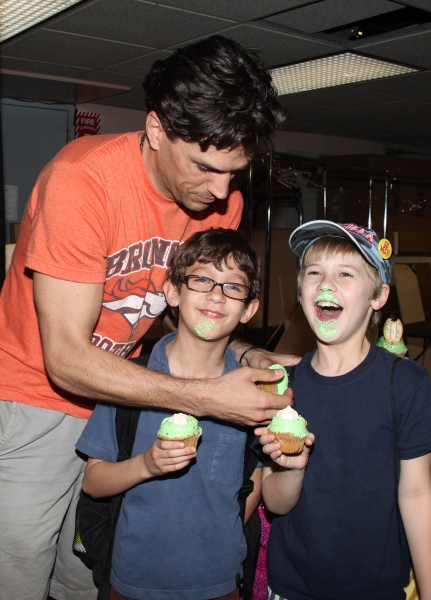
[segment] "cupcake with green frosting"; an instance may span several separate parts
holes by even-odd
[[[394,343],[390,342],[385,339],[384,334],[377,340],[376,345],[383,348],[384,348],[390,352],[393,353],[402,358],[404,357],[407,351],[407,348],[402,338]]]
[[[273,434],[275,438],[281,445],[281,452],[284,454],[297,454],[301,452],[303,448],[305,439],[309,433],[306,426],[308,422],[302,417],[290,406],[278,412],[272,420],[267,430]]]
[[[274,364],[267,368],[272,369],[278,369],[283,371],[283,377],[279,380],[275,382],[260,382],[257,384],[259,388],[276,395],[283,395],[285,391],[288,387],[288,375],[285,368],[279,364]]]
[[[187,415],[183,413],[176,413],[169,417],[163,419],[158,432],[158,438],[163,440],[183,442],[187,448],[187,446],[191,446],[196,447],[199,439],[202,433],[202,430],[196,418],[190,415]]]

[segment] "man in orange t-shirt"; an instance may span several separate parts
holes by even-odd
[[[167,306],[161,289],[168,263],[179,244],[195,232],[212,227],[237,228],[241,219],[242,196],[230,183],[235,172],[247,166],[258,142],[265,141],[283,123],[284,115],[267,72],[235,42],[216,36],[179,50],[166,60],[156,62],[145,82],[147,109],[146,132],[82,138],[66,146],[43,170],[30,197],[22,222],[21,234],[0,300],[0,529],[0,575],[2,600],[44,600],[49,592],[58,600],[85,600],[97,597],[89,573],[71,552],[74,509],[84,463],[73,450],[93,406],[92,399],[179,411],[253,425],[267,421],[287,402],[256,388],[254,382],[276,380],[279,372],[256,369],[239,369],[214,380],[181,380],[141,368],[125,359],[139,352],[140,342],[156,316]],[[273,362],[289,361],[261,350],[251,348],[237,341],[233,347],[237,357],[252,367],[266,367]]]

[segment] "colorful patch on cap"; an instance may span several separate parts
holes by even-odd
[[[385,323],[383,328],[383,332],[385,340],[389,343],[394,344],[398,342],[402,339],[403,333],[403,327],[402,323],[400,319],[395,320],[391,319],[387,319]]]
[[[383,238],[379,241],[378,246],[378,251],[381,257],[386,260],[390,258],[392,254],[392,247],[390,241],[384,238]]]
[[[343,224],[340,224],[344,229],[355,234],[359,235],[369,242],[372,246],[374,244],[375,238],[374,239],[375,231],[371,230],[359,226],[353,223],[347,223]]]

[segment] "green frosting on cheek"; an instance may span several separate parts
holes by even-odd
[[[205,320],[202,322],[195,326],[195,331],[198,335],[204,339],[210,339],[212,338],[207,336],[207,333],[211,331],[211,329],[215,327],[216,323],[214,320]]]
[[[337,321],[335,320],[326,321],[322,321],[316,317],[316,321],[319,333],[322,337],[329,338],[333,337],[338,332],[337,325]]]

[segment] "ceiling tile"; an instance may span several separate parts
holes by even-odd
[[[431,29],[428,24],[427,26],[419,26],[406,35],[394,34],[388,39],[387,35],[379,37],[381,41],[367,42],[365,41],[355,44],[355,50],[364,53],[413,66],[425,68],[431,68]]]
[[[341,108],[384,103],[398,100],[400,98],[387,94],[375,92],[369,90],[367,91],[347,85],[333,87],[288,95],[292,102],[300,102],[304,104],[315,105],[334,108]]]
[[[354,109],[344,109],[345,114],[353,117],[357,114],[369,115],[373,118],[377,118],[390,119],[398,122],[398,126],[402,128],[404,122],[407,120],[421,123],[431,125],[431,112],[428,104],[412,100],[404,100],[400,101],[376,105],[355,107]]]
[[[403,8],[401,6],[387,0],[368,0],[365,2],[352,2],[352,0],[326,0],[324,1],[315,3],[271,17],[270,20],[280,24],[301,30],[301,31],[313,33],[355,22],[371,17]]]
[[[3,50],[3,54],[17,58],[27,58],[31,56],[35,61],[50,62],[55,55],[56,63],[87,68],[100,68],[141,55],[149,51],[137,46],[103,40],[98,40],[88,37],[57,32],[44,29],[36,30],[25,36],[7,44]]]
[[[1,58],[1,66],[3,69],[18,70],[16,71],[35,73],[70,78],[84,78],[86,74],[91,72],[91,69],[73,66],[69,66],[58,64],[25,59],[20,59],[7,56],[3,54]]]
[[[99,0],[88,5],[84,4],[50,24],[49,28],[58,31],[64,31],[109,40],[113,40],[155,48],[159,48],[183,42],[195,36],[197,31],[203,36],[213,33],[230,25],[233,21],[208,16],[159,5],[152,2],[146,2],[134,0],[121,0],[121,7],[119,11],[118,0]]]
[[[371,81],[353,84],[353,88],[361,89],[365,91],[372,91],[390,94],[404,98],[419,98],[431,95],[431,71],[423,72]]]
[[[164,0],[158,4],[178,7],[210,15],[232,19],[240,22],[244,22],[259,18],[265,18],[270,15],[314,2],[315,0],[221,0],[215,2],[212,0]]]
[[[431,4],[430,0],[401,0],[403,5],[404,4],[410,6],[411,6],[422,9],[422,10],[426,10],[431,12]]]
[[[307,37],[256,26],[252,25],[240,25],[223,32],[222,35],[237,41],[246,48],[259,48],[262,52],[258,55],[264,60],[266,67],[272,67],[313,57],[332,53],[340,50],[340,46],[335,42],[333,43],[322,40],[314,40]]]
[[[108,67],[106,70],[110,72],[133,75],[142,79],[150,70],[153,64],[157,60],[163,60],[172,54],[171,52],[163,51],[157,51],[144,56],[122,63]]]

